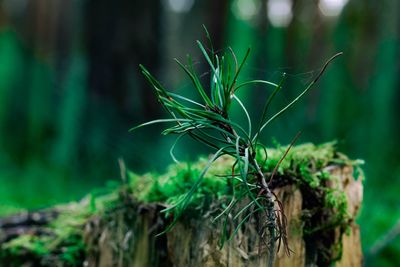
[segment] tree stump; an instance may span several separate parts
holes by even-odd
[[[267,266],[268,254],[264,251],[259,251],[259,238],[255,226],[250,223],[244,226],[233,239],[220,248],[218,244],[221,227],[212,223],[210,218],[201,218],[183,222],[178,222],[172,230],[166,234],[155,239],[154,235],[160,230],[157,226],[163,225],[163,219],[159,213],[163,206],[150,205],[140,207],[136,217],[126,221],[126,211],[117,212],[113,215],[113,219],[107,219],[100,222],[97,218],[88,226],[86,232],[86,243],[91,247],[96,249],[90,251],[86,262],[89,267],[124,266],[173,266],[178,267],[199,266],[214,267],[212,266],[249,267]],[[286,185],[273,190],[283,204],[288,223],[288,243],[292,253],[288,257],[282,248],[277,253],[275,265],[284,267],[293,266],[329,266],[327,259],[333,261],[338,258],[335,266],[352,267],[362,266],[363,259],[361,247],[359,226],[351,219],[346,233],[342,234],[339,227],[318,231],[305,237],[303,230],[304,225],[305,197],[296,185]],[[354,179],[352,166],[329,166],[328,169],[336,179],[331,180],[327,186],[344,190],[348,203],[347,211],[354,219],[360,208],[362,197],[362,184],[361,179]],[[323,221],[313,223],[323,227]],[[330,257],[323,258],[330,253]]]
[[[221,247],[221,232],[224,228],[222,224],[231,221],[214,220],[221,203],[214,195],[209,197],[210,203],[201,210],[193,209],[183,215],[172,229],[166,233],[158,236],[171,222],[161,211],[166,207],[165,202],[153,199],[146,201],[139,195],[156,184],[170,181],[171,177],[185,177],[186,173],[177,174],[184,168],[178,166],[155,182],[154,177],[138,176],[136,182],[129,182],[97,198],[87,197],[80,202],[37,212],[31,212],[0,219],[0,266],[74,266],[97,267],[145,267],[149,266],[176,267],[205,266],[250,267],[267,266],[269,256],[260,237],[256,217],[240,225],[236,234]],[[277,246],[275,267],[323,266],[356,267],[363,266],[359,226],[354,222],[361,205],[363,192],[362,179],[352,168],[358,164],[336,151],[332,143],[319,146],[310,144],[294,147],[293,156],[289,155],[285,167],[271,184],[271,188],[282,204],[287,221],[287,238],[290,255],[283,245]],[[227,158],[215,163],[218,172],[210,173],[210,181],[215,182],[215,175],[223,169],[230,171],[231,162]],[[281,152],[274,153],[273,149],[269,153],[273,167],[281,156]],[[203,190],[203,199],[211,192],[220,192],[221,188],[216,187],[211,191]],[[197,163],[199,169],[204,168],[205,159]],[[237,208],[242,209],[247,203],[245,198]],[[152,196],[156,198],[161,187],[157,187]],[[183,181],[179,180],[171,187],[175,189]],[[302,170],[304,166],[309,168],[307,173]],[[318,176],[311,176],[312,172],[318,172]]]

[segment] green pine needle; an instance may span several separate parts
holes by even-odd
[[[173,215],[173,221],[160,235],[170,230],[186,210],[192,198],[198,189],[206,173],[215,160],[224,155],[228,155],[235,159],[235,163],[232,167],[232,172],[238,171],[238,176],[232,173],[232,177],[226,177],[238,184],[242,194],[231,199],[226,208],[214,218],[214,221],[224,218],[220,245],[224,244],[225,240],[230,240],[252,216],[261,213],[266,215],[265,230],[270,239],[266,241],[270,255],[269,266],[273,264],[275,251],[276,231],[285,233],[286,229],[278,229],[283,226],[277,223],[276,213],[282,213],[281,217],[284,217],[283,210],[275,210],[275,202],[279,202],[270,190],[267,181],[272,177],[266,177],[260,166],[265,166],[267,155],[258,163],[256,159],[256,148],[261,147],[266,151],[265,147],[259,142],[259,138],[264,129],[273,121],[278,118],[301,99],[317,82],[331,61],[342,53],[337,54],[327,61],[315,79],[295,98],[287,105],[267,119],[269,106],[276,95],[283,88],[286,77],[284,73],[278,84],[263,80],[251,80],[236,84],[250,52],[249,48],[239,65],[235,53],[229,48],[227,52],[220,55],[215,53],[211,43],[211,38],[206,28],[206,36],[210,43],[210,54],[201,42],[196,42],[210,69],[210,75],[209,94],[196,73],[191,57],[187,56],[187,66],[175,59],[179,67],[184,71],[191,81],[194,88],[201,97],[201,102],[195,101],[187,97],[167,91],[161,84],[144,66],[140,65],[140,70],[153,89],[160,103],[172,117],[167,119],[159,119],[144,123],[132,128],[131,131],[142,127],[160,123],[172,123],[173,126],[166,128],[161,134],[174,134],[178,136],[171,148],[170,153],[174,161],[178,162],[173,153],[175,147],[182,137],[188,136],[215,150],[214,154],[208,162],[188,193],[162,212]],[[259,84],[274,88],[267,99],[257,128],[254,135],[252,129],[253,122],[244,104],[235,93],[241,88]],[[230,117],[230,110],[234,99],[246,117],[248,126],[246,130]],[[233,229],[229,228],[228,218],[238,221]],[[248,199],[247,203],[240,208],[243,199]]]

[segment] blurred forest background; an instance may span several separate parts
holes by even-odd
[[[133,172],[162,171],[172,162],[168,150],[174,139],[160,136],[160,128],[156,126],[129,133],[129,128],[144,121],[166,116],[139,72],[138,63],[145,64],[168,88],[192,95],[190,83],[173,61],[174,56],[184,61],[186,53],[191,53],[197,61],[201,58],[194,40],[205,38],[201,24],[207,25],[216,48],[225,49],[230,45],[241,60],[247,47],[252,46],[252,52],[244,70],[244,77],[279,81],[282,72],[288,73],[288,82],[275,103],[275,108],[281,107],[300,92],[319,70],[327,58],[341,50],[345,54],[331,65],[315,89],[271,127],[263,136],[266,144],[272,145],[274,137],[279,143],[288,144],[299,130],[304,131],[299,142],[325,142],[337,139],[340,150],[352,157],[366,160],[365,201],[359,220],[367,266],[399,266],[400,260],[400,119],[400,0],[219,0],[161,0],[143,1],[121,0],[0,0],[0,216],[26,208],[35,209],[77,199],[110,181],[119,182],[118,158],[122,158]],[[256,87],[240,93],[253,115],[258,113],[268,94],[265,88]],[[179,159],[190,160],[211,152],[186,139],[177,149]],[[200,73],[208,71],[200,60],[197,66]]]

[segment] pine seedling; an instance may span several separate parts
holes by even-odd
[[[267,248],[269,255],[269,266],[273,266],[275,254],[282,242],[287,254],[291,253],[287,245],[286,232],[286,219],[283,209],[282,204],[270,188],[269,182],[274,178],[278,165],[269,177],[265,174],[256,158],[257,150],[264,149],[264,161],[268,160],[265,146],[259,141],[261,132],[272,122],[278,118],[304,96],[317,82],[331,61],[338,57],[341,53],[336,54],[326,62],[319,73],[298,96],[276,113],[268,118],[268,113],[270,105],[276,95],[282,88],[287,75],[282,75],[279,84],[263,80],[251,80],[239,83],[238,79],[250,53],[249,48],[240,63],[231,48],[221,54],[215,53],[212,47],[208,50],[200,41],[196,42],[210,69],[210,80],[209,87],[205,88],[194,68],[192,59],[188,55],[186,64],[175,59],[180,68],[188,75],[194,88],[200,97],[201,101],[197,101],[169,91],[142,65],[140,65],[141,72],[154,90],[158,100],[171,117],[151,121],[138,125],[131,130],[158,123],[169,123],[173,125],[165,129],[162,134],[173,134],[177,136],[176,141],[170,151],[174,161],[173,150],[177,142],[184,136],[188,136],[211,148],[215,151],[203,170],[189,191],[175,203],[162,211],[173,215],[173,221],[163,233],[170,230],[188,206],[191,199],[200,185],[210,166],[223,155],[227,155],[233,158],[232,175],[238,181],[240,190],[236,189],[227,206],[214,220],[224,218],[221,242],[221,246],[226,239],[231,239],[250,218],[257,218],[260,224],[260,236]],[[271,92],[265,103],[261,117],[253,133],[253,122],[245,106],[237,95],[237,91],[241,88],[256,85],[257,83],[271,88]],[[240,106],[247,120],[246,129],[230,118],[230,110],[234,103]],[[249,199],[248,204],[238,210],[238,206],[242,199]],[[232,220],[235,224],[233,229],[229,232],[227,228]],[[288,150],[299,136],[297,135]],[[209,35],[206,29],[206,35],[210,41]]]

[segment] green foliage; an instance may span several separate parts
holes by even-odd
[[[155,92],[158,100],[172,118],[151,121],[132,128],[131,131],[144,126],[159,123],[174,123],[175,125],[162,131],[163,135],[172,134],[179,135],[171,149],[171,155],[176,161],[172,151],[179,140],[186,135],[210,147],[216,151],[192,185],[188,192],[175,200],[172,205],[164,210],[169,215],[173,215],[174,221],[166,231],[168,231],[180,217],[198,190],[206,174],[213,162],[223,155],[228,155],[235,160],[232,166],[234,176],[235,166],[239,170],[240,192],[238,196],[234,196],[227,208],[216,218],[224,216],[226,222],[231,218],[241,218],[241,213],[245,211],[247,215],[242,219],[237,220],[233,236],[250,217],[265,214],[266,221],[259,224],[265,233],[260,233],[268,247],[269,255],[269,267],[274,264],[275,244],[277,240],[283,241],[287,254],[291,253],[287,247],[285,217],[282,209],[275,210],[275,202],[280,203],[270,190],[269,183],[273,178],[277,168],[282,160],[276,163],[276,167],[270,177],[266,177],[259,163],[268,161],[268,156],[265,152],[263,160],[257,161],[257,147],[266,148],[259,141],[259,135],[270,123],[279,117],[290,108],[309,91],[322,75],[329,63],[341,53],[335,55],[327,61],[318,74],[301,93],[284,107],[269,117],[268,113],[271,102],[284,85],[285,73],[278,84],[263,80],[251,80],[238,83],[240,73],[250,53],[250,49],[248,49],[242,61],[238,63],[236,56],[231,48],[221,54],[215,53],[207,30],[205,30],[211,46],[208,52],[201,42],[196,41],[210,69],[209,97],[206,91],[194,69],[192,58],[188,56],[187,65],[182,64],[179,60],[175,60],[191,80],[202,101],[200,103],[177,94],[169,92],[161,84],[144,66],[140,65],[141,71]],[[241,88],[256,84],[272,86],[273,90],[267,99],[258,126],[253,133],[253,122],[246,108],[237,95],[237,91]],[[239,105],[247,119],[248,128],[246,130],[233,119],[231,118],[230,109],[234,101]],[[235,205],[244,197],[248,197],[252,202],[237,214],[233,213]],[[314,179],[302,173],[306,179]],[[319,184],[307,181],[315,187]],[[288,153],[289,147],[283,157]],[[233,189],[236,184],[232,183]]]

